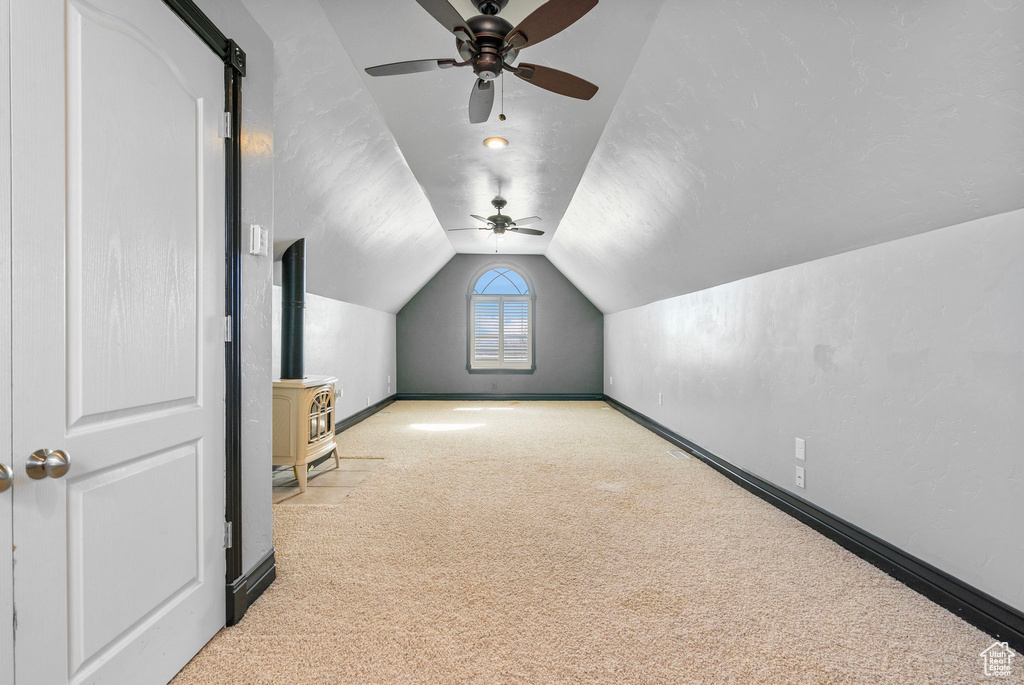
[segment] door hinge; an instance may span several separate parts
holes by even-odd
[[[228,343],[232,341],[232,323],[233,323],[231,315],[227,315],[224,320],[224,342]]]
[[[231,112],[224,112],[223,115],[221,138],[231,138],[232,124],[232,117]]]
[[[224,544],[225,548],[231,548],[233,544],[233,534],[232,536],[233,523],[229,521],[225,521],[225,537]]]

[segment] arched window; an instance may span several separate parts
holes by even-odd
[[[469,333],[468,368],[471,372],[489,370],[530,371],[534,369],[533,322],[534,294],[527,278],[511,267],[491,265],[476,275],[471,283],[469,299]]]

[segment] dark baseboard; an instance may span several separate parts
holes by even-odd
[[[499,401],[599,401],[603,399],[603,395],[599,393],[517,393],[508,394],[490,393],[398,393],[395,397],[399,400],[431,400],[454,401],[476,401],[480,400]]]
[[[336,434],[340,433],[368,418],[396,401],[397,395],[393,394],[372,405],[346,418],[336,421]]]
[[[248,609],[256,600],[274,581],[276,577],[276,569],[275,550],[272,548],[251,570],[240,577],[227,588],[228,605],[227,610],[228,626],[237,624]]]
[[[917,558],[803,499],[728,462],[674,432],[670,429],[605,394],[602,398],[611,406],[641,425],[700,459],[745,489],[809,526],[951,612],[997,639],[1008,643],[1019,652],[1024,651],[1024,614],[986,593]]]

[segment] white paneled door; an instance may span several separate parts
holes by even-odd
[[[13,544],[12,538],[13,502],[9,479],[13,474],[7,470],[11,466],[10,327],[10,184],[10,125],[9,50],[10,24],[0,20],[0,683],[7,684],[13,682]],[[9,0],[0,0],[0,17],[9,17]]]
[[[223,63],[159,0],[10,0],[11,4],[13,460],[14,537],[15,685],[164,683],[225,624],[224,495],[224,154],[219,129],[224,103]],[[26,465],[33,452],[41,458],[31,479]],[[71,469],[61,477],[61,453],[66,453]]]

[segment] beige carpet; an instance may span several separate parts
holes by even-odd
[[[600,403],[506,403],[400,402],[341,435],[343,456],[387,459],[338,505],[275,506],[278,578],[237,627],[223,630],[175,679],[175,684],[426,683],[910,683],[1020,682],[983,677],[979,655],[993,640],[836,545],[738,487],[698,461],[669,457],[672,446]]]

